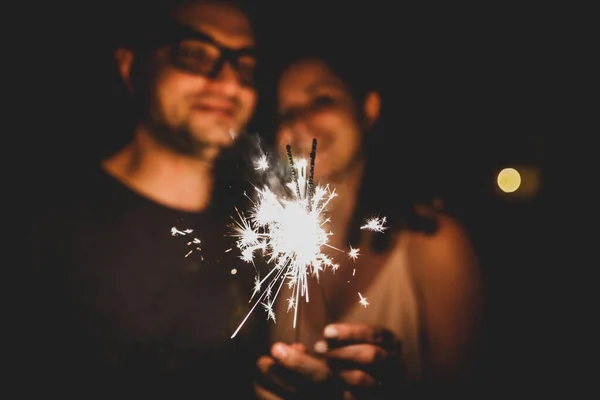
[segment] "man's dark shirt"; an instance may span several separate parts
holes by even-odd
[[[99,169],[63,193],[33,227],[33,269],[24,284],[24,297],[29,307],[21,338],[26,345],[22,355],[29,376],[58,390],[74,390],[81,394],[105,393],[158,394],[163,389],[170,398],[184,394],[189,397],[243,398],[249,394],[256,358],[262,350],[264,316],[251,317],[234,340],[230,337],[247,314],[254,276],[253,266],[241,260],[231,233],[231,219],[216,213],[187,213],[166,208],[136,193],[103,171]]]

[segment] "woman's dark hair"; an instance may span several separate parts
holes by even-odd
[[[435,219],[416,213],[415,206],[419,204],[431,204],[433,200],[432,193],[426,190],[427,186],[422,184],[420,177],[416,175],[415,166],[427,161],[427,152],[413,147],[410,139],[400,141],[384,136],[391,133],[385,129],[385,119],[390,117],[389,111],[386,107],[385,94],[380,80],[381,76],[375,69],[378,65],[369,55],[356,52],[355,48],[344,48],[339,45],[332,47],[322,41],[318,44],[305,47],[296,47],[294,52],[286,55],[274,68],[276,73],[271,72],[272,76],[279,77],[291,64],[306,59],[319,59],[326,63],[346,85],[358,105],[362,105],[369,92],[376,91],[383,97],[382,113],[368,134],[363,135],[363,142],[366,165],[364,177],[359,194],[357,209],[348,236],[348,241],[355,247],[361,239],[361,227],[367,218],[378,216],[387,218],[389,228],[385,235],[373,235],[373,250],[384,250],[388,248],[394,231],[405,229],[433,232],[437,228]],[[276,110],[275,100],[271,100],[271,105],[263,101],[261,107]],[[276,119],[272,116],[270,132],[276,132]],[[275,99],[278,96],[267,96],[263,94],[262,98]],[[274,137],[268,138],[273,144]],[[402,147],[396,143],[405,143]],[[271,90],[276,90],[276,84]],[[401,132],[392,132],[396,135]]]

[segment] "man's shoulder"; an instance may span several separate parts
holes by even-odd
[[[48,223],[52,221],[56,221],[90,208],[95,204],[101,201],[106,195],[107,190],[110,184],[108,175],[98,166],[82,165],[81,167],[69,171],[54,174],[51,185],[46,185],[50,188],[43,193],[40,193],[33,211],[33,217],[34,223]]]

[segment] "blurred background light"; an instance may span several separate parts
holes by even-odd
[[[504,168],[498,173],[497,180],[497,185],[502,191],[506,193],[510,193],[514,192],[520,188],[522,180],[520,173],[516,169],[512,168]]]
[[[508,199],[531,200],[537,194],[540,188],[541,177],[539,167],[532,165],[518,165],[501,169],[496,176],[496,182],[497,192],[505,198]]]

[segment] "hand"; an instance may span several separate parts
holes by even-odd
[[[255,392],[258,398],[264,400],[271,400],[291,398],[332,399],[341,398],[341,393],[336,394],[336,389],[333,378],[333,373],[325,359],[311,356],[303,345],[299,344],[288,345],[281,343],[276,343],[272,346],[270,355],[260,357],[257,362],[257,366],[261,374],[259,382],[255,383]]]
[[[343,381],[355,398],[367,397],[384,393],[393,393],[402,379],[403,373],[401,358],[401,345],[392,332],[383,328],[378,328],[365,324],[331,324],[324,329],[325,340],[317,342],[315,346],[315,352],[324,355],[329,362],[330,366]]]

